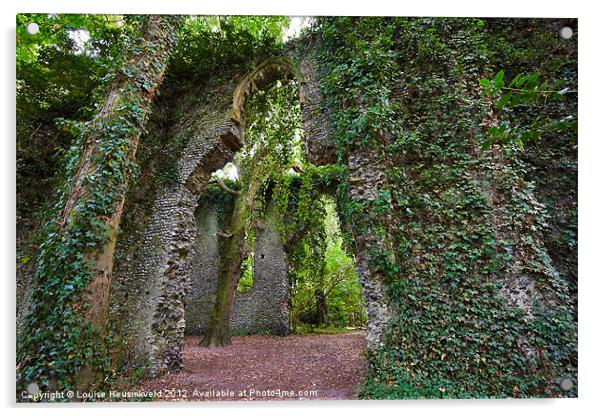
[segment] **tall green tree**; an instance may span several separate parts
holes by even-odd
[[[226,222],[228,228],[220,240],[220,272],[218,278],[217,298],[205,335],[200,342],[200,346],[213,347],[231,344],[230,319],[235,292],[241,276],[243,260],[253,251],[255,230],[264,219],[266,203],[265,192],[269,181],[274,177],[286,171],[298,162],[300,140],[299,142],[300,123],[300,109],[297,86],[294,82],[283,84],[278,82],[265,90],[258,91],[250,97],[246,107],[247,112],[246,143],[238,157],[241,193],[237,197]]]

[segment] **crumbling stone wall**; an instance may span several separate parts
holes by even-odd
[[[231,319],[231,328],[233,332],[248,333],[268,333],[276,335],[287,335],[289,331],[289,311],[290,289],[288,274],[289,269],[288,258],[285,252],[282,240],[273,223],[268,221],[263,229],[258,231],[255,243],[253,285],[249,291],[241,293],[236,293],[233,308],[233,313]]]
[[[377,346],[381,340],[387,323],[393,314],[393,305],[387,294],[386,278],[382,272],[370,262],[370,252],[375,251],[383,253],[391,253],[391,238],[384,238],[371,232],[357,234],[355,241],[356,269],[360,279],[368,318],[366,335],[367,345],[371,347]],[[352,148],[348,157],[349,181],[349,198],[359,204],[373,202],[377,199],[379,191],[386,188],[387,183],[386,172],[388,165],[383,154],[375,150],[370,150],[357,146]],[[391,212],[383,212],[376,219],[363,218],[369,225],[376,228],[378,221],[385,223],[391,223]],[[353,226],[346,223],[343,217],[343,227]]]
[[[188,293],[186,298],[185,313],[186,326],[184,331],[188,335],[200,335],[204,333],[207,327],[208,321],[214,307],[217,289],[217,279],[220,263],[218,244],[219,223],[215,203],[205,200],[199,204],[196,215],[197,237],[195,243],[195,251]]]
[[[324,165],[337,162],[336,146],[328,130],[320,89],[320,74],[318,70],[314,39],[299,39],[290,45],[286,53],[289,58],[277,58],[257,65],[251,62],[244,68],[221,74],[187,90],[176,90],[160,101],[149,123],[147,136],[157,136],[161,146],[165,146],[177,161],[172,180],[159,180],[165,173],[151,156],[141,167],[141,172],[156,179],[148,186],[138,184],[133,195],[128,196],[124,212],[123,229],[118,242],[111,295],[110,326],[116,340],[115,354],[117,363],[146,368],[153,374],[181,369],[184,331],[201,332],[203,321],[213,306],[211,290],[189,284],[199,258],[193,254],[204,244],[209,244],[211,233],[199,236],[196,229],[216,227],[211,215],[195,216],[198,201],[212,173],[231,160],[244,141],[244,103],[250,93],[279,79],[295,77],[299,81],[307,156],[313,164]],[[261,268],[284,270],[286,259],[275,244],[274,232],[268,227],[258,238],[258,245],[265,238],[266,249],[275,250],[276,255],[256,259],[255,288],[248,293],[238,294],[232,318],[232,330],[241,332],[268,331],[282,334],[288,331],[287,309],[259,303],[254,296],[264,290]],[[357,265],[363,288],[369,320],[367,337],[370,344],[376,344],[391,313],[382,278],[370,268],[367,252],[380,243],[376,241],[366,241],[360,237],[356,245]],[[372,200],[382,178],[373,175],[380,161],[359,151],[349,158],[351,196],[359,201]],[[261,307],[280,311],[270,325],[262,323]],[[272,301],[279,303],[289,296],[283,286]],[[187,292],[192,286],[188,304],[190,321],[186,323],[185,303]],[[211,251],[205,259],[205,274],[216,265],[207,261],[215,251]],[[142,142],[140,154],[151,137],[147,137]],[[135,224],[131,232],[127,224]]]
[[[115,354],[117,366],[146,368],[151,375],[182,368],[182,351],[185,326],[184,303],[190,280],[197,230],[194,213],[199,199],[212,173],[230,161],[244,142],[244,105],[247,97],[253,90],[264,88],[279,79],[296,77],[300,83],[300,95],[305,114],[309,115],[319,107],[318,81],[311,70],[313,63],[304,63],[307,55],[297,51],[294,55],[297,64],[287,58],[278,58],[257,64],[252,62],[210,79],[204,84],[185,90],[181,88],[164,100],[164,109],[172,115],[166,118],[162,112],[155,112],[150,124],[149,135],[158,135],[162,144],[177,143],[177,162],[173,180],[154,184],[153,200],[140,210],[133,196],[129,197],[124,213],[124,224],[141,222],[133,236],[126,232],[119,238],[116,255],[116,264],[111,292],[110,326],[116,340]],[[305,120],[306,127],[315,131],[325,131],[323,118],[316,118],[317,128],[312,120]],[[309,85],[313,90],[306,101],[304,96]],[[137,195],[144,195],[145,187],[136,189]],[[142,164],[142,173],[148,167]],[[139,219],[141,210],[146,213]]]
[[[196,227],[194,215],[198,200],[212,172],[231,160],[234,154],[242,145],[238,123],[230,118],[232,79],[223,82],[210,82],[204,87],[190,92],[202,100],[185,97],[180,103],[186,115],[165,132],[169,140],[184,140],[185,144],[178,161],[175,181],[162,185],[157,192],[146,228],[137,243],[134,252],[130,253],[117,271],[112,289],[112,319],[121,347],[122,360],[148,369],[152,373],[181,369],[182,361],[181,351],[184,333],[184,302],[191,266],[191,252],[196,236]]]
[[[327,114],[328,110],[323,104],[320,89],[320,80],[322,75],[319,73],[315,45],[320,40],[315,37],[311,39],[305,38],[298,39],[290,45],[289,53],[298,65],[303,78],[301,85],[302,113],[305,142],[305,153],[307,160],[316,165],[321,166],[336,163],[337,159],[336,145],[328,129]]]
[[[271,221],[267,221],[263,227],[257,231],[255,246],[255,256],[252,288],[245,292],[235,292],[230,325],[233,333],[267,333],[277,335],[286,335],[289,331],[289,306],[290,290],[288,276],[288,260],[279,234]],[[220,230],[216,205],[209,201],[202,201],[197,212],[197,238],[195,244],[195,252],[185,310],[186,334],[195,335],[204,335],[216,298],[219,263],[218,242]]]
[[[37,225],[23,224],[17,219],[16,252],[17,252],[16,271],[16,325],[17,333],[19,333],[23,322],[30,305],[30,299],[35,280],[35,276],[37,269],[37,257],[36,252],[38,248],[31,240],[35,233],[39,232],[41,226]]]

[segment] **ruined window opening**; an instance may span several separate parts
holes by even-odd
[[[269,176],[258,172],[257,167],[263,164],[263,157],[272,160],[280,160],[283,166],[299,164],[303,159],[302,123],[299,112],[292,111],[292,114],[298,114],[298,119],[293,121],[285,135],[280,131],[273,132],[270,128],[273,118],[278,119],[282,117],[280,113],[286,108],[300,105],[297,94],[289,103],[290,97],[283,96],[275,102],[265,100],[271,89],[290,92],[290,86],[294,84],[295,95],[298,87],[295,80],[277,80],[268,90],[253,93],[263,94],[264,99],[258,101],[248,109],[245,105],[247,120],[245,128],[246,143],[235,156],[235,165],[231,163],[213,174],[221,178],[227,178],[231,180],[238,180],[248,188],[254,186],[251,181],[258,183],[260,188],[268,188],[267,184],[260,181],[270,180]],[[261,209],[253,208],[256,212],[248,212],[249,217],[245,226],[245,243],[248,247],[249,253],[242,262],[240,270],[240,276],[236,288],[236,293],[242,293],[250,291],[254,284],[255,263],[254,242],[257,231],[257,221],[263,222],[266,206]],[[259,202],[252,202],[251,206],[267,204],[269,199],[264,192],[263,196],[257,196]],[[264,163],[263,171],[267,169],[268,175],[274,173],[274,167]],[[275,137],[283,142],[273,143]],[[264,260],[265,254],[261,253],[259,258]]]

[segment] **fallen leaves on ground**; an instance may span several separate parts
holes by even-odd
[[[186,337],[183,355],[184,369],[180,372],[144,381],[141,390],[161,392],[161,400],[202,401],[211,400],[301,400],[324,399],[350,399],[356,397],[365,373],[366,366],[362,352],[365,345],[365,334],[362,330],[348,333],[328,335],[290,335],[285,337],[260,335],[238,336],[232,338],[233,342],[231,346],[209,349],[198,346],[199,337]]]

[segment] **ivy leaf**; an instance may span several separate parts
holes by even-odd
[[[491,147],[492,143],[492,141],[491,140],[488,140],[484,141],[481,147],[481,152],[483,152],[487,150]]]
[[[507,105],[513,95],[511,92],[507,92],[498,100],[497,104],[496,104],[498,108],[501,108]]]
[[[521,75],[519,74],[515,76],[508,85],[508,87],[512,88],[513,87],[518,86],[517,83],[521,78]]]
[[[496,75],[493,81],[496,89],[499,90],[504,87],[505,83],[504,82],[504,70],[500,70]]]

